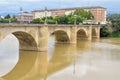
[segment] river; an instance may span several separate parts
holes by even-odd
[[[120,38],[102,38],[99,40],[93,39],[95,40],[89,41],[79,40],[76,45],[72,44],[55,44],[54,39],[53,37],[50,37],[49,42],[48,48],[48,52],[27,51],[19,51],[19,45],[18,40],[12,35],[10,35],[0,42],[0,80],[120,80]]]

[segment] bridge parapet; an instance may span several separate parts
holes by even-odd
[[[50,27],[48,26],[56,27],[60,27],[58,26],[65,27],[76,27],[74,26],[79,27],[89,27],[90,26],[94,27],[103,26],[101,25],[81,25],[67,24],[25,24],[11,23],[7,24],[9,23],[0,23],[0,27],[3,26],[7,27],[10,26],[14,26],[12,27],[17,26],[15,27],[20,26],[18,27],[23,26],[21,27],[25,26],[29,27],[30,26],[36,26],[41,27],[46,26]]]

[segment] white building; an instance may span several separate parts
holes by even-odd
[[[18,14],[17,17],[16,15],[17,21],[22,22],[26,22],[30,23],[33,19],[33,14],[31,14],[27,12],[23,12],[22,14]]]

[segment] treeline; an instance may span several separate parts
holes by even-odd
[[[103,27],[101,30],[101,37],[120,37],[120,14],[111,14],[107,15],[107,17],[108,25]]]
[[[76,23],[77,24],[81,23],[85,20],[94,19],[94,18],[91,12],[83,10],[84,9],[78,9],[73,13],[71,13],[67,15],[58,16],[52,17],[52,16],[45,18],[47,17],[33,19],[33,21],[31,22],[36,23],[44,23],[46,19],[47,24],[48,23],[49,24],[57,24],[55,23],[60,24],[74,24],[75,21]]]
[[[0,18],[0,23],[6,23],[13,22],[17,22],[17,20],[15,16],[10,16],[9,14],[7,15],[3,18]]]
[[[67,15],[57,16],[54,17],[50,16],[46,18],[47,17],[33,19],[31,23],[41,24],[45,23],[45,21],[49,24],[57,24],[55,23],[60,24],[75,24],[73,23],[79,24],[83,22],[85,20],[94,19],[94,18],[91,12],[89,11],[87,11],[83,9],[77,9],[76,11]],[[9,14],[7,15],[3,18],[0,18],[0,23],[8,23],[11,22],[9,23],[18,22],[15,16],[10,16]]]

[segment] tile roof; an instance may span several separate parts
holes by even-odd
[[[85,7],[81,7],[71,8],[64,8],[54,9],[50,9],[47,11],[55,11],[64,10],[68,10],[81,9],[94,9],[99,8],[106,9],[106,8],[99,6],[89,6]],[[46,10],[44,10],[34,10],[31,12],[42,12]]]

